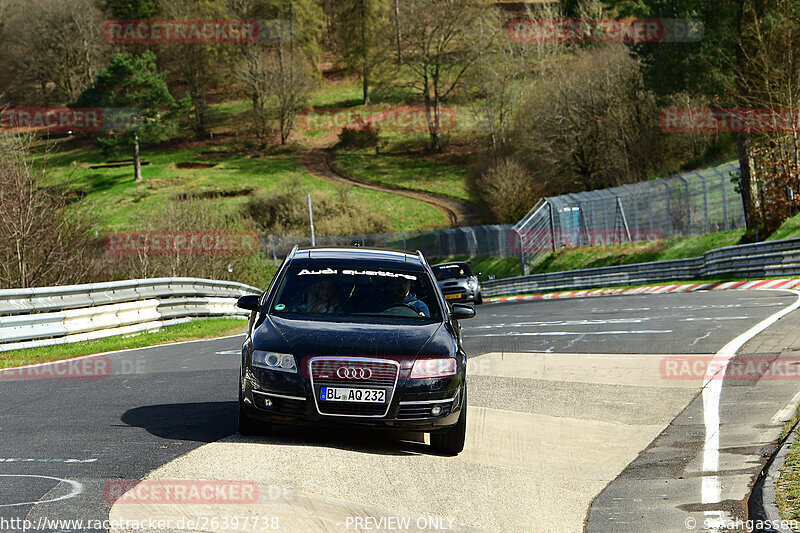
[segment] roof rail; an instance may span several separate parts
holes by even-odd
[[[422,253],[420,250],[416,250],[418,256],[423,265],[427,265],[427,262]]]
[[[292,259],[299,247],[300,246],[296,244],[292,249],[288,255],[288,259]]]

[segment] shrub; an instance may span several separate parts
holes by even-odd
[[[345,126],[338,135],[339,139],[338,146],[343,148],[356,149],[375,147],[378,146],[380,130],[375,126],[364,121],[359,117],[355,125],[351,127]]]

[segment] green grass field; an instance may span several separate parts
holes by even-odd
[[[399,154],[378,154],[365,150],[352,151],[336,150],[331,161],[338,170],[357,179],[394,188],[409,189],[472,200],[466,189],[465,178],[468,167],[432,161],[425,158]]]
[[[251,193],[260,192],[268,193],[284,191],[293,188],[318,198],[322,196],[337,198],[338,186],[313,177],[298,164],[297,155],[290,153],[280,153],[254,157],[231,152],[231,145],[221,144],[194,150],[142,148],[142,160],[151,163],[142,168],[143,183],[133,182],[133,167],[90,169],[92,165],[103,163],[108,160],[90,145],[51,154],[48,162],[52,175],[61,181],[69,180],[69,188],[85,195],[81,203],[92,208],[96,222],[105,231],[134,229],[138,219],[179,194],[197,195],[219,195],[215,203],[221,211],[233,213],[239,209]],[[350,198],[375,212],[385,214],[395,231],[403,231],[445,226],[446,216],[435,208],[419,201],[391,194],[354,188]],[[108,159],[124,158],[124,153]]]

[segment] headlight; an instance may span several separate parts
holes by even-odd
[[[452,376],[456,374],[456,360],[453,358],[443,358],[439,359],[420,359],[416,360],[411,372],[410,378],[431,378]]]
[[[297,372],[294,356],[290,354],[285,354],[258,350],[254,350],[252,357],[252,366],[272,370],[288,372]]]
[[[470,279],[470,280],[467,281],[467,287],[472,290],[474,290],[477,288],[477,284],[475,280]]]

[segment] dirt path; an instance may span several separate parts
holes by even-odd
[[[298,160],[301,166],[313,176],[329,182],[345,184],[357,187],[400,195],[424,202],[435,207],[445,213],[451,227],[475,225],[479,223],[479,216],[475,207],[470,203],[464,200],[435,194],[407,189],[395,188],[366,182],[344,174],[335,168],[331,163],[330,156],[331,136],[326,135],[317,139],[302,151]]]

